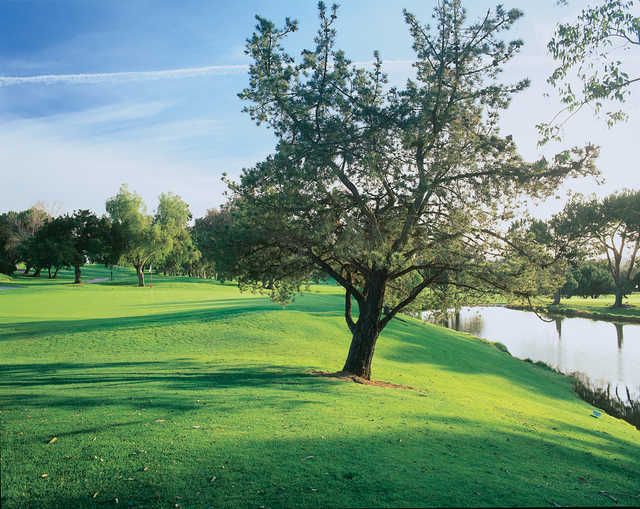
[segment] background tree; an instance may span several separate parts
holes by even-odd
[[[187,223],[190,217],[188,205],[177,196],[170,193],[160,195],[160,201],[156,215],[152,216],[146,213],[146,208],[140,196],[133,192],[129,191],[127,186],[123,184],[117,195],[106,201],[106,209],[112,223],[114,244],[119,246],[122,258],[136,269],[140,288],[144,286],[144,267],[153,260],[161,261],[170,253],[175,242],[186,230]]]
[[[621,307],[626,282],[631,280],[640,244],[640,191],[627,191],[609,195],[600,201],[595,198],[573,203],[567,210],[573,223],[582,230],[583,234],[593,249],[606,257],[609,269],[615,283],[615,300],[614,307]],[[625,255],[628,255],[628,264],[625,271],[622,264]]]
[[[577,295],[586,298],[586,297],[597,298],[601,295],[611,294],[616,290],[615,282],[610,271],[606,260],[588,260],[577,265],[573,270],[573,278],[575,283],[566,293],[567,296]]]
[[[34,206],[21,212],[10,211],[0,215],[0,252],[0,258],[5,259],[9,270],[15,270],[15,266],[18,262],[23,261],[24,249],[27,240],[32,237],[43,225],[51,217],[46,211],[38,206]],[[25,274],[29,273],[31,267],[27,261],[26,265]],[[40,274],[37,268],[35,276]]]
[[[64,216],[63,220],[66,225],[69,237],[69,242],[71,247],[68,260],[70,265],[74,268],[74,283],[81,284],[81,266],[88,261],[101,261],[109,236],[109,225],[106,218],[98,218],[95,214],[88,210],[77,210],[71,215]]]
[[[640,82],[640,73],[633,65],[633,57],[626,65],[621,59],[624,51],[631,51],[634,57],[640,55],[640,18],[635,10],[638,4],[632,0],[602,0],[594,6],[583,9],[575,22],[558,24],[553,39],[548,43],[549,52],[559,64],[547,81],[559,91],[562,103],[566,105],[551,122],[537,125],[544,143],[552,138],[558,139],[559,128],[574,114],[588,104],[593,106],[596,113],[600,112],[605,101],[623,102],[630,93],[633,85]],[[627,117],[627,113],[622,110],[606,112],[609,125]],[[579,91],[572,82],[576,77],[582,87]]]
[[[228,239],[233,220],[232,215],[228,209],[222,208],[221,210],[209,209],[204,217],[196,219],[192,232],[195,243],[202,256],[201,263],[206,264],[217,280],[224,281],[233,277],[233,267],[236,261],[236,256]]]
[[[563,152],[553,159],[527,163],[518,155],[512,139],[500,137],[497,125],[500,111],[508,106],[511,96],[529,85],[527,80],[505,85],[497,81],[502,65],[513,57],[522,45],[521,41],[504,42],[500,37],[522,14],[499,7],[479,22],[468,24],[459,0],[442,0],[434,10],[435,27],[421,25],[412,14],[404,12],[416,54],[416,79],[409,81],[404,89],[389,88],[377,52],[372,70],[357,69],[335,45],[336,6],[329,11],[319,3],[320,25],[314,48],[303,50],[298,61],[283,49],[283,39],[298,28],[289,18],[281,29],[261,17],[245,51],[252,59],[249,87],[239,95],[250,103],[245,109],[257,123],[267,122],[279,140],[274,154],[252,168],[244,170],[238,183],[232,183],[228,208],[233,216],[227,243],[236,261],[233,268],[241,283],[263,288],[265,281],[272,282],[272,299],[288,300],[304,281],[327,274],[345,288],[345,319],[353,338],[343,371],[369,379],[376,340],[389,321],[428,288],[451,286],[474,288],[496,287],[525,297],[536,291],[536,266],[525,262],[527,252],[498,227],[511,217],[522,195],[546,197],[568,176],[593,174],[594,147]],[[358,304],[358,315],[352,313],[352,298]]]
[[[581,248],[584,241],[583,235],[579,227],[570,221],[565,211],[553,215],[548,221],[536,219],[521,220],[516,223],[525,228],[535,242],[541,245],[548,256],[545,265],[550,268],[550,273],[553,277],[549,283],[553,286],[553,305],[559,305],[563,290],[567,291],[571,285],[572,274],[571,269],[584,254]]]
[[[59,269],[66,266],[72,266],[72,253],[73,249],[71,232],[67,218],[63,217],[57,217],[49,220],[31,237],[25,238],[20,245],[21,259],[29,266],[48,270],[49,278],[52,279],[56,278]]]
[[[166,194],[162,193],[159,198],[159,206],[154,220],[171,239],[171,248],[158,258],[158,268],[163,271],[176,273],[181,272],[186,265],[188,273],[191,277],[190,265],[197,261],[200,255],[193,243],[188,224],[192,217],[187,203],[178,196],[171,193]]]

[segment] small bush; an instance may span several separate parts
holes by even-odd
[[[498,350],[508,354],[511,355],[507,347],[503,343],[499,342],[493,342],[492,345]]]

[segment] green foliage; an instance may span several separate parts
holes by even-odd
[[[188,249],[188,244],[190,240],[186,231],[187,223],[191,216],[187,204],[177,196],[170,193],[160,195],[160,202],[155,217],[146,213],[146,207],[137,193],[129,191],[127,186],[123,183],[117,195],[106,201],[106,209],[114,226],[114,231],[121,249],[121,258],[135,267],[139,278],[139,286],[144,286],[144,269],[147,264],[155,260],[160,262],[172,254],[173,246],[177,245],[177,254],[183,248]]]
[[[416,56],[416,79],[408,81],[404,89],[389,88],[379,55],[375,52],[373,69],[357,68],[335,44],[336,8],[319,7],[320,25],[312,48],[303,50],[298,60],[284,49],[286,36],[297,29],[297,23],[287,19],[282,29],[261,17],[245,50],[252,60],[249,87],[239,95],[249,104],[244,108],[258,124],[267,124],[279,138],[274,154],[242,174],[238,183],[230,183],[231,195],[227,208],[234,217],[226,243],[236,262],[233,268],[242,284],[260,287],[271,281],[275,298],[290,299],[299,283],[331,275],[357,301],[360,313],[356,323],[350,317],[350,297],[346,298],[346,320],[351,330],[381,330],[399,311],[411,305],[424,289],[430,288],[432,297],[447,287],[480,292],[496,289],[527,295],[537,292],[536,268],[521,255],[534,254],[496,227],[513,217],[524,196],[548,197],[565,178],[594,174],[593,159],[598,151],[593,146],[561,152],[550,161],[523,162],[511,137],[502,137],[498,129],[499,115],[515,94],[528,86],[527,79],[508,85],[497,80],[503,65],[516,55],[523,41],[505,41],[502,36],[522,14],[499,7],[477,23],[469,23],[459,1],[443,1],[434,10],[435,27],[424,26],[410,13],[404,12]],[[511,254],[520,256],[518,260],[506,260]],[[381,316],[384,304],[389,311]]]
[[[573,278],[576,283],[574,288],[567,289],[567,296],[576,295],[584,298],[589,297],[595,299],[602,295],[610,294],[615,292],[615,282],[605,260],[593,260],[579,264],[573,271]]]
[[[18,262],[23,261],[23,256],[25,252],[23,247],[26,242],[35,235],[35,234],[50,217],[48,213],[38,206],[34,206],[26,210],[20,212],[10,211],[6,213],[0,214],[0,259],[5,265],[5,272],[13,271],[15,266]]]
[[[592,251],[606,256],[608,267],[615,284],[618,297],[615,305],[620,307],[622,294],[625,286],[631,279],[640,247],[640,191],[625,190],[608,196],[601,200],[594,198],[570,202],[565,209],[568,221],[581,231],[587,245]],[[628,256],[626,270],[623,266],[623,257]]]
[[[236,257],[229,233],[233,219],[229,211],[224,208],[219,211],[215,209],[209,209],[204,217],[196,219],[192,232],[194,242],[201,254],[203,263],[209,266],[215,273],[217,280],[224,281],[233,277],[233,267],[236,262]],[[241,242],[241,239],[235,238],[234,243]]]
[[[551,139],[559,139],[559,128],[574,114],[586,105],[592,105],[596,113],[600,112],[606,102],[624,102],[630,93],[632,85],[640,81],[640,77],[633,67],[633,52],[630,61],[625,63],[622,55],[624,51],[637,52],[640,47],[640,18],[635,10],[637,3],[632,0],[600,0],[598,4],[584,8],[575,22],[558,24],[553,38],[548,44],[549,52],[559,64],[547,81],[559,91],[561,100],[567,106],[550,122],[537,125],[542,138],[540,143],[545,143]],[[606,114],[609,126],[628,117],[624,110],[613,111],[608,110]],[[578,90],[571,84],[574,77],[580,81],[582,89]]]

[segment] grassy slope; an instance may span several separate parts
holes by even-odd
[[[572,394],[569,379],[512,358],[473,338],[412,320],[390,324],[380,339],[374,361],[374,378],[421,388],[422,392],[373,387],[310,376],[308,369],[340,369],[350,341],[342,317],[342,299],[337,288],[320,287],[285,310],[256,295],[238,293],[235,288],[215,283],[157,278],[153,289],[103,284],[77,286],[30,280],[22,289],[0,292],[0,413],[3,507],[90,507],[113,504],[116,496],[124,507],[217,507],[344,506],[615,505],[599,492],[605,490],[625,504],[639,504],[640,434],[628,424],[605,415],[599,419],[590,418],[591,407]]]

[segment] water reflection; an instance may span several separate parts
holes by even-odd
[[[529,358],[534,361],[542,361],[563,373],[584,373],[594,385],[605,387],[610,383],[612,390],[617,386],[624,392],[625,385],[637,396],[640,392],[640,325],[614,323],[581,318],[555,317],[549,322],[543,322],[534,313],[499,307],[461,308],[460,313],[451,313],[446,319],[438,321],[441,325],[505,344],[513,356],[524,359]],[[422,317],[429,320],[429,314],[425,312]]]

